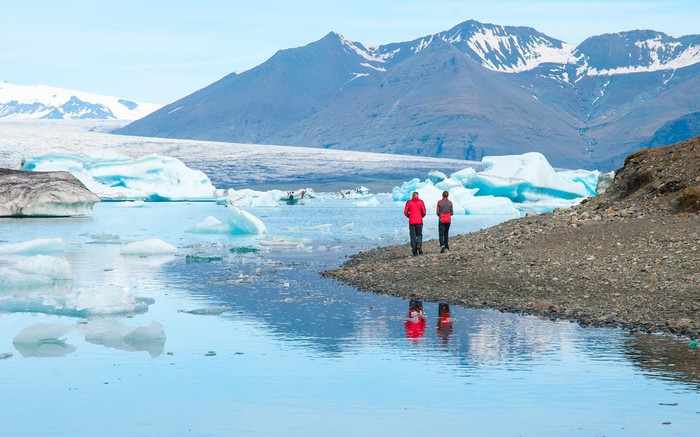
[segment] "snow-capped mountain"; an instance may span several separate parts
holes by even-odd
[[[60,88],[41,85],[25,86],[2,82],[0,86],[0,118],[72,119],[112,119],[135,120],[143,117],[162,107],[164,105],[138,102],[113,97]]]
[[[517,154],[530,151],[542,152],[557,166],[609,169],[618,167],[627,154],[650,145],[669,144],[670,139],[700,134],[700,34],[675,38],[659,32],[641,30],[590,37],[576,47],[527,27],[503,26],[467,21],[446,31],[409,41],[370,47],[332,32],[321,39],[303,47],[281,50],[261,65],[240,74],[234,73],[119,130],[123,134],[251,143],[291,145],[470,159],[479,159],[485,155]]]
[[[449,43],[472,58],[486,68],[497,72],[514,73],[530,70],[545,62],[566,63],[575,46],[547,36],[529,27],[502,26],[482,23],[471,20],[454,27],[447,31],[425,37],[406,43],[390,44],[367,49],[359,43],[343,39],[344,44],[353,48],[361,54],[366,54],[367,59],[378,63],[369,67],[381,69],[380,64],[390,62],[396,58],[404,59],[406,55],[418,53],[437,41]]]

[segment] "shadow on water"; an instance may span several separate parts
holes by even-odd
[[[624,354],[634,365],[638,367],[649,377],[669,381],[680,382],[695,390],[700,389],[700,349],[689,347],[688,342],[671,340],[667,338],[653,335],[633,334],[626,341]]]

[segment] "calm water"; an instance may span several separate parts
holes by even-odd
[[[268,234],[258,237],[189,234],[183,230],[211,215],[223,219],[226,208],[209,203],[148,204],[143,208],[123,208],[113,202],[96,205],[93,219],[0,219],[0,243],[61,236],[68,246],[64,257],[73,265],[74,281],[46,300],[42,311],[19,311],[17,300],[33,291],[0,291],[0,354],[13,354],[0,362],[0,436],[116,436],[363,435],[576,436],[700,436],[700,350],[689,348],[687,342],[601,329],[489,311],[451,307],[452,325],[438,328],[438,302],[424,302],[425,323],[407,322],[409,301],[367,293],[321,278],[317,272],[339,265],[347,255],[373,247],[408,241],[401,205],[383,198],[380,206],[360,207],[348,200],[315,200],[304,205],[248,209],[268,225]],[[123,242],[157,237],[178,247],[178,255],[142,258],[119,255]],[[12,342],[21,330],[41,323],[65,325],[64,341],[21,345]],[[89,302],[104,312],[136,297],[151,304],[134,312],[101,316],[76,312],[74,302]],[[465,232],[498,222],[498,217],[457,217],[452,233]],[[166,340],[119,336],[119,331],[160,324]],[[228,312],[206,315],[185,312],[225,306]],[[436,238],[436,224],[426,224],[426,238]]]

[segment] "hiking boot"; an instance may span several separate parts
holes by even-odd
[[[417,250],[418,254],[423,254],[422,248],[418,248]]]
[[[440,253],[445,253],[446,249],[445,247],[442,247],[440,251]]]

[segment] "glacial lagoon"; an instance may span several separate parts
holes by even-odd
[[[3,397],[0,419],[1,436],[149,436],[320,435],[636,436],[696,436],[700,419],[700,350],[690,348],[687,341],[633,334],[614,329],[583,328],[573,323],[452,306],[450,329],[438,329],[438,302],[423,302],[426,323],[417,329],[408,325],[408,300],[363,292],[321,277],[318,272],[340,265],[350,254],[382,245],[406,243],[408,237],[401,203],[380,195],[378,204],[358,207],[357,200],[322,197],[301,204],[247,209],[267,225],[267,234],[252,236],[189,233],[184,230],[210,216],[223,218],[226,207],[210,202],[146,203],[140,208],[112,202],[97,203],[92,218],[52,219],[0,219],[0,244],[59,237],[66,245],[60,256],[70,263],[74,280],[48,290],[0,290],[0,387]],[[157,238],[176,246],[176,254],[147,256],[121,254],[126,242]],[[456,216],[452,234],[475,230],[504,220],[499,216]],[[426,238],[436,238],[436,223],[426,222]]]

